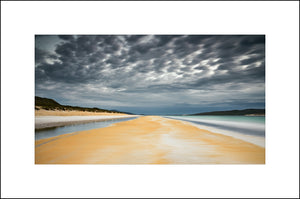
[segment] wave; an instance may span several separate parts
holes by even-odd
[[[248,121],[247,123],[244,119],[244,121],[230,121],[227,119],[232,119],[231,117],[223,116],[224,117],[223,121],[220,117],[213,118],[215,117],[211,117],[210,119],[198,117],[178,116],[166,116],[169,118],[177,119],[185,121],[188,121],[197,124],[213,127],[225,130],[233,131],[239,133],[264,137],[265,135],[265,124],[261,122]],[[240,116],[243,117],[245,116]]]

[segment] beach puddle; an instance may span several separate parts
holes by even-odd
[[[93,129],[101,128],[109,126],[112,124],[120,122],[132,120],[137,118],[139,117],[132,117],[130,118],[110,119],[108,120],[95,122],[91,122],[82,124],[70,125],[60,127],[56,127],[38,130],[35,130],[35,140],[39,140],[41,139],[48,138],[60,135],[71,133],[79,131],[83,131]]]

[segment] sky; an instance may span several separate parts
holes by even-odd
[[[88,107],[93,107],[130,112],[136,114],[188,114],[212,111],[254,108],[265,108],[265,35],[260,35],[35,35],[35,95],[53,99],[61,104]]]

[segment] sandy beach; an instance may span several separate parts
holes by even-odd
[[[119,116],[128,115],[126,114],[119,113],[115,113],[97,112],[79,111],[71,111],[53,110],[49,110],[41,109],[39,110],[35,110],[35,116]]]
[[[203,130],[187,122],[155,116],[144,116],[133,120],[116,123],[108,127],[66,134],[50,138],[39,140],[35,142],[35,163],[38,164],[265,164],[265,148],[245,141],[228,136],[211,132],[207,130]]]

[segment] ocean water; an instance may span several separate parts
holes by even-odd
[[[171,118],[186,121],[210,127],[213,127],[218,129],[225,130],[237,133],[254,136],[265,137],[265,117],[263,116],[166,116],[164,117]]]
[[[139,117],[132,117],[130,118],[125,118],[109,120],[103,121],[86,123],[82,124],[70,125],[59,127],[49,128],[35,131],[35,140],[36,140],[53,137],[56,136],[69,133],[94,129],[106,127],[111,125],[112,124],[120,122],[132,120],[137,118]]]

